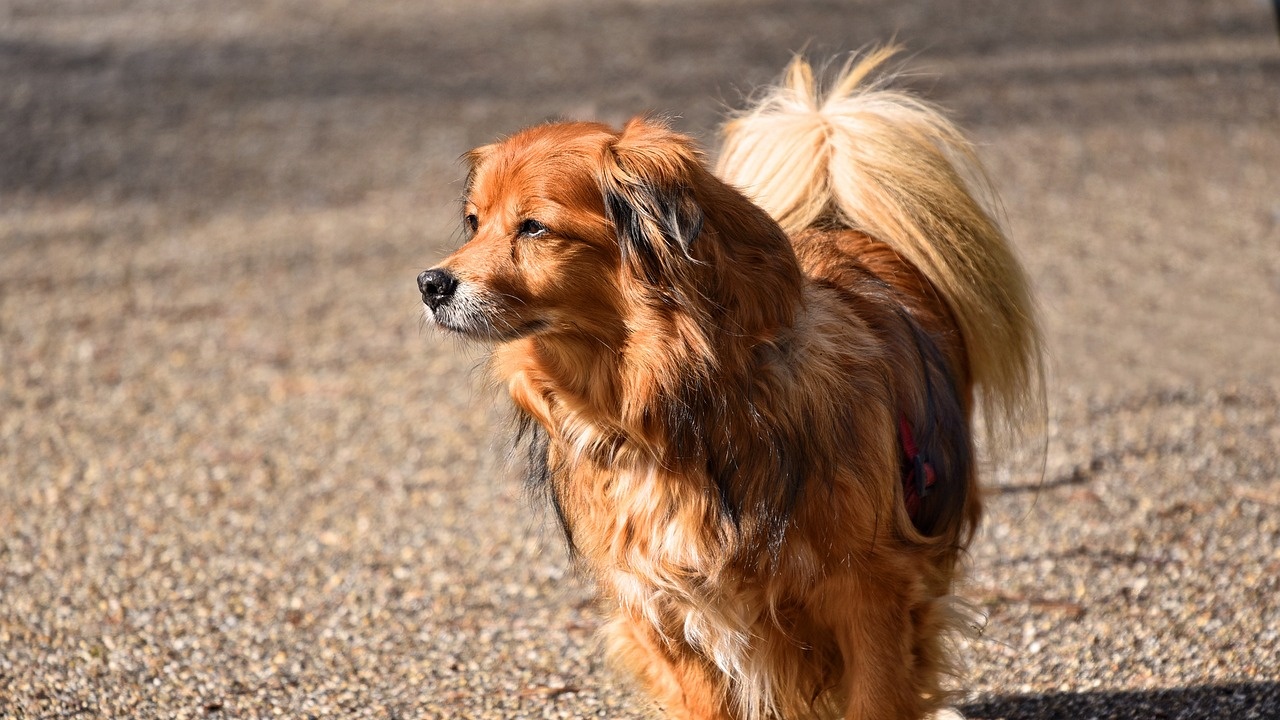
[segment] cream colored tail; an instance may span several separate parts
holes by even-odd
[[[1038,409],[1043,390],[1040,342],[1025,276],[1000,228],[971,192],[965,178],[978,182],[984,179],[969,143],[937,109],[911,95],[865,80],[897,51],[890,48],[874,51],[845,66],[832,87],[824,93],[816,87],[810,64],[798,57],[790,65],[780,86],[768,89],[755,106],[726,124],[718,169],[719,177],[739,188],[773,216],[789,234],[817,225],[853,228],[887,243],[925,274],[944,297],[962,329],[973,379],[981,392],[988,426],[1017,426],[1026,410]]]

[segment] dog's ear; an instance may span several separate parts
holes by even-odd
[[[690,138],[673,131],[664,124],[637,117],[628,123],[606,156],[601,180],[606,215],[616,228],[624,263],[631,265],[651,282],[657,282],[671,271],[673,263],[688,259],[694,242],[702,230],[704,215],[694,196],[699,173],[704,173],[698,152]]]
[[[464,186],[464,194],[469,195],[474,183],[477,170],[481,164],[493,151],[497,147],[496,143],[477,147],[463,154],[460,159],[467,169],[467,174]]]

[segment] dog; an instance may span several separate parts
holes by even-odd
[[[954,701],[954,639],[969,617],[951,592],[982,510],[974,455],[977,413],[991,425],[1013,424],[1033,407],[1042,378],[1039,340],[1026,278],[1004,235],[979,198],[976,160],[959,131],[932,105],[886,85],[883,66],[895,51],[883,48],[848,62],[824,91],[807,61],[795,58],[779,84],[726,124],[718,166],[713,172],[693,140],[651,116],[633,119],[620,130],[590,122],[545,123],[465,154],[464,244],[417,280],[428,318],[449,333],[491,344],[490,369],[512,400],[532,487],[545,494],[578,565],[594,580],[607,608],[604,647],[670,718],[696,720],[833,717],[902,719],[927,717]]]

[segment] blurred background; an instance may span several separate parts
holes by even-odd
[[[455,0],[0,0],[0,717],[643,717],[644,705],[599,663],[590,588],[574,575],[541,509],[526,503],[505,457],[503,407],[480,382],[481,353],[425,328],[413,278],[456,244],[463,151],[552,116],[621,122],[637,112],[663,111],[714,154],[716,123],[800,50],[820,60],[894,39],[906,48],[907,86],[945,107],[971,133],[1003,199],[1007,225],[1039,297],[1051,359],[1048,426],[991,466],[990,510],[964,594],[988,613],[985,633],[966,648],[973,664],[967,714],[977,717],[1280,717],[1280,40],[1269,0],[689,1]]]

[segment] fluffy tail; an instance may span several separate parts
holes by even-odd
[[[922,272],[944,298],[961,327],[974,384],[978,386],[988,427],[1018,427],[1026,411],[1040,409],[1043,385],[1039,338],[1025,276],[998,224],[971,192],[965,179],[984,181],[970,144],[938,110],[910,94],[885,88],[883,82],[865,82],[897,49],[884,48],[849,62],[826,93],[816,87],[811,66],[800,57],[790,63],[781,86],[768,89],[755,106],[726,124],[718,171],[721,178],[741,189],[792,234],[813,226],[853,228],[888,244]]]

